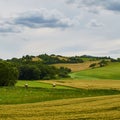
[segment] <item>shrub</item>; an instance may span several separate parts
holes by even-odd
[[[0,61],[0,86],[13,86],[16,82],[16,81],[18,78],[18,71],[16,67],[9,63],[8,62]]]
[[[97,64],[96,63],[92,63],[89,67],[91,68],[95,68]]]

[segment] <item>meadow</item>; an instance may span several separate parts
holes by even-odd
[[[85,70],[77,72],[74,72],[69,75],[74,79],[82,79],[92,80],[96,80],[100,79],[98,80],[104,79],[119,80],[120,80],[120,63],[109,63],[107,66],[93,69]]]
[[[20,84],[19,81],[16,85],[16,87],[4,87],[0,88],[0,104],[16,104],[31,103],[47,101],[62,99],[78,98],[87,97],[101,96],[106,95],[115,95],[120,94],[120,90],[116,90],[112,89],[111,90],[103,89],[80,89],[68,87],[63,86],[59,85],[58,84],[55,88],[51,86],[53,85],[51,84],[43,83],[39,82],[36,88],[36,83],[35,85],[33,81],[33,83],[32,87],[29,86],[28,88],[23,87],[21,83],[26,83],[26,81],[20,81]],[[32,82],[30,81],[29,81],[27,82],[32,84]],[[45,86],[42,86],[43,85]]]

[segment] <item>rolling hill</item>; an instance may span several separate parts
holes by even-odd
[[[120,63],[116,62],[117,63],[109,63],[107,66],[93,69],[85,70],[77,72],[74,72],[69,75],[74,79],[85,79],[89,80],[90,78],[90,80],[105,79],[120,80]]]

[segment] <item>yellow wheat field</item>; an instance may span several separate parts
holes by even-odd
[[[63,85],[77,88],[92,89],[120,89],[120,80],[48,80],[50,81],[45,80],[47,81],[41,81],[41,82],[53,84],[54,83],[56,83],[56,85]]]
[[[111,96],[94,97],[88,98],[83,98],[60,100],[45,102],[30,104],[12,105],[0,105],[0,120],[120,120],[120,95],[115,95]]]
[[[73,73],[74,72],[75,72],[79,71],[89,69],[90,64],[94,63],[98,63],[100,61],[88,61],[83,63],[79,63],[69,64],[71,63],[67,64],[65,63],[59,64],[55,64],[52,66],[58,67],[58,68],[62,66],[62,67],[66,67],[71,69]]]

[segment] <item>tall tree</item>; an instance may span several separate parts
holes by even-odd
[[[18,71],[16,67],[9,63],[8,62],[0,61],[0,86],[11,86],[15,85],[16,81],[18,78]]]

